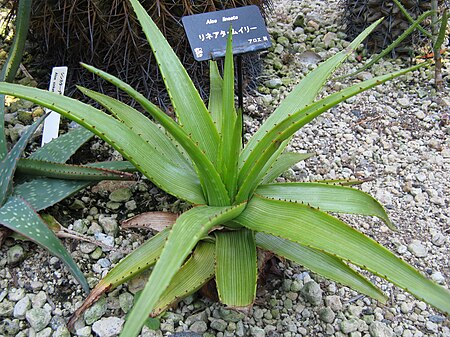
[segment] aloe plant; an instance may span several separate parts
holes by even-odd
[[[364,277],[347,265],[346,261],[382,277],[446,313],[450,313],[450,293],[424,276],[385,248],[329,213],[345,213],[375,216],[394,229],[380,203],[362,191],[335,182],[293,183],[273,183],[274,179],[291,166],[309,156],[283,152],[291,137],[303,126],[333,106],[359,93],[424,65],[419,65],[364,81],[316,101],[319,91],[334,71],[368,35],[377,23],[367,29],[351,43],[349,47],[321,64],[301,81],[246,144],[242,149],[242,111],[234,109],[234,76],[231,33],[228,42],[223,78],[219,74],[217,64],[211,62],[211,96],[208,110],[180,62],[154,23],[137,0],[130,0],[155,55],[177,116],[176,122],[134,89],[114,76],[88,65],[84,67],[127,93],[159,124],[152,121],[133,108],[105,95],[80,87],[81,91],[104,107],[108,113],[76,100],[37,89],[12,84],[0,83],[0,92],[27,99],[52,109],[87,128],[109,143],[160,188],[177,197],[193,204],[192,208],[181,215],[171,227],[160,232],[114,267],[91,293],[83,307],[87,307],[104,292],[115,287],[154,265],[151,275],[142,293],[128,316],[121,336],[137,336],[149,314],[156,315],[184,296],[194,291],[210,279],[215,278],[220,301],[229,307],[244,308],[251,306],[256,295],[257,273],[256,248],[262,248],[306,266],[311,270],[385,303],[387,297]]]

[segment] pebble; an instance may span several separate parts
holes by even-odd
[[[37,331],[38,332],[44,329],[49,323],[51,319],[51,315],[47,310],[40,308],[32,308],[26,312],[25,317],[27,321],[33,329]]]
[[[310,281],[306,283],[305,284],[301,290],[301,293],[307,301],[314,305],[319,305],[322,301],[322,291],[319,285],[314,281]]]
[[[119,335],[121,330],[124,323],[124,320],[120,318],[116,317],[109,317],[107,318],[103,318],[93,323],[92,327],[92,331],[99,337],[112,337],[117,336]]]
[[[15,245],[11,247],[10,247],[7,252],[7,261],[9,265],[15,265],[19,263],[25,259],[25,253],[23,247],[20,245]]]
[[[89,308],[85,311],[84,316],[85,324],[90,325],[101,318],[106,312],[107,308],[106,299],[105,297],[102,297]]]
[[[384,323],[376,321],[371,324],[370,323],[369,329],[370,335],[373,337],[393,337],[393,330]]]
[[[128,188],[119,188],[110,193],[109,198],[112,202],[124,202],[128,201],[131,197],[132,195],[132,191]]]
[[[28,296],[25,296],[15,304],[13,314],[14,317],[17,318],[21,319],[25,318],[25,315],[27,311],[31,308],[31,302]]]
[[[421,241],[417,240],[413,240],[408,246],[408,250],[415,256],[420,258],[425,257],[426,257],[428,253],[428,249],[423,245]]]

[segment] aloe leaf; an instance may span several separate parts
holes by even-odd
[[[203,242],[199,242],[192,255],[180,269],[162,295],[151,314],[152,317],[157,316],[179,300],[193,293],[197,290],[214,276],[215,256],[215,246],[213,243]]]
[[[369,281],[352,269],[340,259],[336,257],[318,250],[275,236],[263,233],[256,233],[255,238],[258,247],[269,251],[277,255],[293,261],[322,276],[358,291],[371,297],[385,304],[387,299],[383,293]]]
[[[236,197],[237,202],[247,200],[259,182],[259,175],[261,171],[266,165],[267,162],[279,148],[281,143],[291,136],[303,126],[324,112],[346,99],[366,90],[399,76],[428,64],[424,63],[412,67],[370,79],[337,92],[299,110],[294,112],[284,120],[271,128],[266,133],[259,141],[253,149],[244,165],[239,173],[239,191]]]
[[[228,306],[240,308],[245,308],[252,304],[256,296],[257,274],[257,260],[256,245],[253,231],[245,229],[236,231],[220,232],[216,233],[216,283],[220,301]]]
[[[0,209],[0,223],[8,228],[25,236],[34,242],[40,245],[59,258],[66,264],[72,274],[78,281],[83,288],[85,292],[89,292],[89,287],[84,276],[70,255],[59,240],[30,206],[21,198],[13,196],[9,198],[5,204]]]
[[[385,56],[387,55],[396,47],[408,36],[418,27],[420,27],[420,23],[433,14],[433,11],[427,11],[419,16],[415,22],[406,30],[393,42],[379,54],[373,57],[373,59],[365,64],[365,65],[356,71],[350,74],[344,76],[344,77],[353,76],[369,68],[376,63]]]
[[[28,158],[38,160],[49,161],[61,163],[65,163],[78,149],[90,139],[95,135],[88,130],[82,127],[78,127],[70,130],[70,131],[58,137],[53,139],[48,143],[34,151]]]
[[[210,111],[211,117],[220,135],[222,127],[222,114],[223,92],[223,80],[218,69],[218,65],[216,61],[210,61],[210,92],[208,106],[208,110]]]
[[[216,158],[219,140],[219,136],[217,130],[209,113],[193,83],[180,61],[164,37],[141,4],[136,0],[130,0],[136,14],[143,30],[152,49],[174,109],[180,122],[187,134],[191,134],[194,141],[198,142],[200,150],[205,152],[210,161],[214,162]]]
[[[142,95],[121,80],[94,67],[82,64],[84,68],[101,77],[127,93],[133,98],[163,126],[186,151],[192,160],[198,173],[198,177],[203,188],[203,191],[209,205],[220,206],[229,205],[230,202],[226,188],[222,181],[220,176],[212,162],[208,158],[204,152],[198,147],[198,143],[194,142],[191,135],[186,134],[184,128],[176,123]]]
[[[273,182],[277,178],[283,173],[296,164],[315,155],[311,153],[299,153],[289,152],[287,153],[282,153],[273,163],[268,170],[262,170],[267,172],[261,181],[261,184],[265,184]]]
[[[436,40],[433,46],[434,53],[440,51],[441,47],[444,42],[446,37],[447,37],[448,14],[448,10],[449,9],[445,8],[443,14],[442,13],[441,23],[438,34],[436,38]]]
[[[236,134],[236,123],[237,117],[234,99],[234,70],[232,44],[232,36],[230,27],[226,50],[224,74],[223,87],[222,119],[219,150],[218,163],[221,175],[229,194],[230,200],[233,200],[236,192],[237,176],[237,168],[240,149],[241,129]]]
[[[189,172],[175,167],[155,150],[153,146],[144,141],[141,137],[130,131],[128,127],[105,113],[88,105],[71,98],[39,89],[6,83],[0,83],[0,92],[23,98],[53,110],[85,127],[107,142],[112,146],[135,166],[156,185],[162,189],[180,198],[196,204],[205,204],[202,189],[196,177]]]
[[[154,146],[161,156],[164,156],[174,165],[181,168],[187,169],[195,173],[191,163],[186,160],[186,159],[175,146],[170,138],[153,122],[138,111],[126,104],[108,96],[79,86],[77,88],[84,94],[98,102],[107,109],[118,119],[124,123],[137,134],[141,136],[146,141]]]
[[[382,20],[378,20],[367,28],[353,40],[351,44],[344,50],[338,53],[318,66],[318,67],[305,76],[301,81],[285,99],[280,104],[274,112],[268,117],[266,121],[259,129],[249,141],[245,147],[240,158],[239,167],[242,167],[247,161],[253,150],[263,136],[271,129],[294,112],[302,109],[312,103],[327,80],[340,64],[342,64],[345,60],[364,40]]]
[[[13,182],[13,178],[17,165],[18,161],[24,150],[28,142],[38,127],[42,122],[45,119],[46,115],[41,117],[31,125],[28,128],[17,142],[12,149],[0,163],[0,206],[4,204],[9,195],[12,191]]]
[[[17,166],[16,173],[29,176],[42,176],[52,178],[75,180],[97,181],[102,180],[133,180],[133,175],[128,173],[102,168],[98,168],[80,165],[74,165],[37,160],[27,158],[29,159],[20,159]]]
[[[409,292],[418,298],[430,304],[443,312],[450,313],[450,292],[421,275],[418,271],[370,238],[352,228],[343,222],[325,213],[302,204],[267,199],[255,196],[248,204],[245,210],[234,220],[242,225],[254,231],[258,231],[281,237],[308,247],[320,250],[352,263],[377,275],[393,283]]]
[[[396,229],[389,219],[389,218],[381,204],[370,195],[357,189],[337,185],[316,183],[306,182],[308,183],[278,183],[263,185],[259,186],[255,193],[267,198],[302,203],[325,212],[333,212],[351,214],[355,214],[378,217],[390,228],[394,230]]]
[[[68,323],[69,328],[73,326],[80,316],[105,293],[112,290],[146,270],[155,264],[163,248],[169,234],[170,229],[165,229],[154,236],[129,254],[110,270],[106,276],[93,288],[83,303],[72,315]]]
[[[138,335],[145,320],[154,309],[158,301],[185,260],[199,240],[206,236],[209,230],[216,226],[231,220],[241,213],[245,207],[245,203],[236,206],[224,207],[198,206],[182,214],[177,220],[173,226],[163,250],[140,297],[130,313],[120,336],[132,337]]]
[[[363,183],[372,180],[370,179],[358,179],[348,178],[345,178],[341,179],[327,179],[323,180],[311,181],[314,183],[329,184],[343,186],[350,186],[359,185]]]

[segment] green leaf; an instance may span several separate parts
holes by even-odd
[[[200,149],[205,152],[210,161],[214,163],[216,158],[219,140],[219,135],[210,115],[192,81],[189,77],[185,69],[169,44],[145,10],[137,0],[130,0],[136,14],[149,43],[152,49],[174,109],[180,122],[187,134],[191,134],[194,142],[197,142]]]
[[[53,139],[48,143],[34,151],[29,157],[31,159],[64,163],[84,144],[95,135],[88,130],[82,127],[77,127],[62,135],[58,137]]]
[[[24,150],[28,142],[40,124],[44,120],[46,116],[44,115],[27,128],[27,130],[23,133],[21,137],[17,142],[12,149],[0,163],[0,208],[6,201],[6,200],[12,191],[13,182],[13,178],[17,165],[18,161]]]
[[[447,36],[447,29],[449,17],[448,16],[448,10],[449,9],[445,8],[442,15],[441,20],[441,24],[440,26],[438,35],[437,35],[435,43],[433,45],[433,49],[435,53],[440,51],[441,47],[445,40]]]
[[[262,170],[267,172],[264,177],[260,183],[262,184],[271,183],[283,173],[293,166],[299,162],[307,159],[315,155],[311,153],[300,153],[288,152],[286,153],[282,153],[270,167],[268,170]]]
[[[157,186],[180,198],[196,204],[201,204],[205,203],[202,189],[198,181],[187,171],[175,167],[155,150],[154,147],[130,130],[127,126],[101,111],[74,99],[43,90],[7,83],[0,83],[0,92],[23,98],[53,110],[85,127],[107,142],[126,158]]]
[[[254,231],[258,231],[281,237],[308,247],[323,251],[329,254],[334,255],[340,259],[348,261],[385,279],[408,291],[419,299],[427,302],[443,312],[450,313],[450,292],[446,289],[425,278],[419,272],[385,248],[341,221],[327,214],[306,205],[262,198],[255,196],[248,204],[245,210],[235,221]],[[276,214],[276,221],[273,220]]]
[[[385,304],[387,299],[382,292],[369,281],[352,269],[340,259],[336,257],[318,250],[300,245],[294,242],[268,234],[262,233],[256,233],[255,237],[258,247],[269,251],[277,255],[295,262],[322,276],[358,291],[371,297]]]
[[[433,11],[427,11],[419,16],[417,20],[406,30],[393,42],[379,54],[373,57],[371,61],[367,62],[363,67],[352,73],[344,76],[344,77],[353,76],[369,68],[376,63],[385,56],[387,55],[396,47],[408,36],[418,27],[420,27],[420,23],[433,14]]]
[[[39,211],[51,206],[80,190],[90,185],[92,183],[87,181],[65,180],[46,178],[38,178],[15,185],[13,195],[22,197],[29,203],[31,207],[37,211]]]
[[[6,95],[0,94],[0,161],[2,161],[6,156],[8,151],[7,147],[5,129],[4,119],[5,109],[5,96]]]
[[[308,182],[306,183],[278,183],[263,185],[259,186],[255,193],[267,198],[302,203],[325,212],[333,212],[351,214],[356,214],[370,216],[376,216],[383,220],[388,227],[394,230],[396,229],[389,219],[384,209],[378,201],[368,194],[357,189],[336,185],[330,184],[312,183]]]
[[[210,61],[210,91],[208,109],[210,111],[211,117],[220,135],[222,127],[222,114],[223,92],[223,80],[218,69],[218,65],[216,61]]]
[[[161,129],[161,128],[140,112],[126,104],[108,96],[79,86],[77,88],[84,94],[98,102],[114,115],[118,119],[124,123],[137,134],[141,136],[146,141],[154,146],[161,156],[165,156],[174,166],[189,170],[195,175],[195,171],[192,165],[180,152],[173,143],[173,142]]]
[[[145,320],[154,309],[157,303],[186,258],[191,252],[199,240],[206,236],[213,227],[231,220],[241,213],[245,207],[245,203],[236,206],[224,207],[198,206],[182,214],[173,226],[165,246],[157,263],[145,287],[141,296],[136,304],[132,309],[123,329],[121,336],[134,337],[138,335]]]
[[[155,264],[160,255],[169,234],[170,229],[165,229],[149,239],[135,250],[129,254],[110,270],[106,276],[94,287],[80,307],[73,314],[68,323],[68,327],[73,327],[73,325],[82,314],[87,309],[99,299],[105,292],[112,290],[146,270]]]
[[[17,166],[16,173],[29,176],[37,176],[61,179],[74,180],[96,181],[105,180],[133,180],[133,175],[128,173],[96,167],[92,167],[80,165],[72,165],[32,159],[20,159]]]
[[[393,0],[394,4],[395,3],[402,13],[406,18],[410,24],[414,24],[415,20],[414,19],[405,8],[399,0]],[[429,38],[433,37],[432,36],[432,34],[426,30],[420,25],[417,26],[419,27],[417,27],[420,32]]]
[[[259,177],[261,170],[265,167],[267,162],[279,148],[283,141],[289,138],[303,126],[327,110],[341,102],[355,95],[380,84],[411,71],[418,69],[427,64],[426,63],[373,78],[344,89],[338,92],[328,96],[306,107],[294,112],[288,117],[268,130],[264,136],[259,141],[253,149],[244,165],[239,173],[239,191],[236,197],[237,202],[247,200],[259,182]]]
[[[166,310],[180,299],[193,293],[197,290],[214,276],[215,258],[214,259],[215,246],[213,243],[203,242],[199,242],[192,255],[180,269],[162,295],[151,314],[153,316],[157,316]]]
[[[268,117],[266,121],[258,130],[246,145],[240,158],[239,166],[241,169],[248,160],[248,158],[264,135],[271,129],[289,116],[289,115],[306,107],[313,102],[319,92],[327,80],[340,64],[342,64],[345,60],[363,41],[370,33],[382,20],[378,20],[366,29],[359,35],[352,42],[346,49],[338,53],[318,66],[318,67],[306,75],[287,97],[283,100],[273,113]]]
[[[83,288],[85,292],[89,292],[89,286],[84,276],[70,255],[59,240],[30,206],[22,199],[18,197],[10,197],[4,205],[0,209],[0,223],[8,228],[25,236],[34,242],[40,245],[64,262],[72,274],[78,281]]]
[[[106,73],[94,67],[82,64],[84,68],[101,77],[127,93],[133,98],[163,126],[187,152],[194,164],[198,173],[198,177],[203,188],[203,192],[209,205],[221,206],[230,204],[228,193],[223,183],[219,174],[213,164],[202,150],[198,147],[198,143],[194,142],[193,138],[185,132],[184,128],[180,126],[158,108],[141,94],[136,91],[130,86],[116,77]]]
[[[230,200],[233,200],[236,193],[237,186],[237,173],[239,153],[241,149],[241,128],[236,134],[236,123],[237,117],[234,99],[234,69],[232,43],[232,32],[230,26],[226,50],[224,75],[223,86],[222,118],[219,150],[218,155],[218,161],[219,171],[228,193]]]
[[[249,230],[244,229],[236,231],[220,232],[216,233],[216,283],[220,301],[228,306],[241,308],[246,307],[252,304],[256,296],[257,274],[257,257],[254,233]]]

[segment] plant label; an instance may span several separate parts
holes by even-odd
[[[226,50],[227,39],[231,25],[233,38],[233,55],[242,54],[267,49],[272,45],[270,39],[264,20],[259,9],[256,5],[236,8],[187,16],[181,18],[195,59],[199,61],[214,59],[225,56]]]
[[[58,137],[59,128],[60,120],[60,115],[57,113],[52,111],[49,115],[44,122],[42,139],[41,146],[49,142],[53,139]],[[53,67],[49,87],[49,91],[57,93],[63,95],[64,93],[65,86],[68,69],[68,67],[63,66],[61,67]],[[46,109],[46,111],[51,111],[50,109]]]

